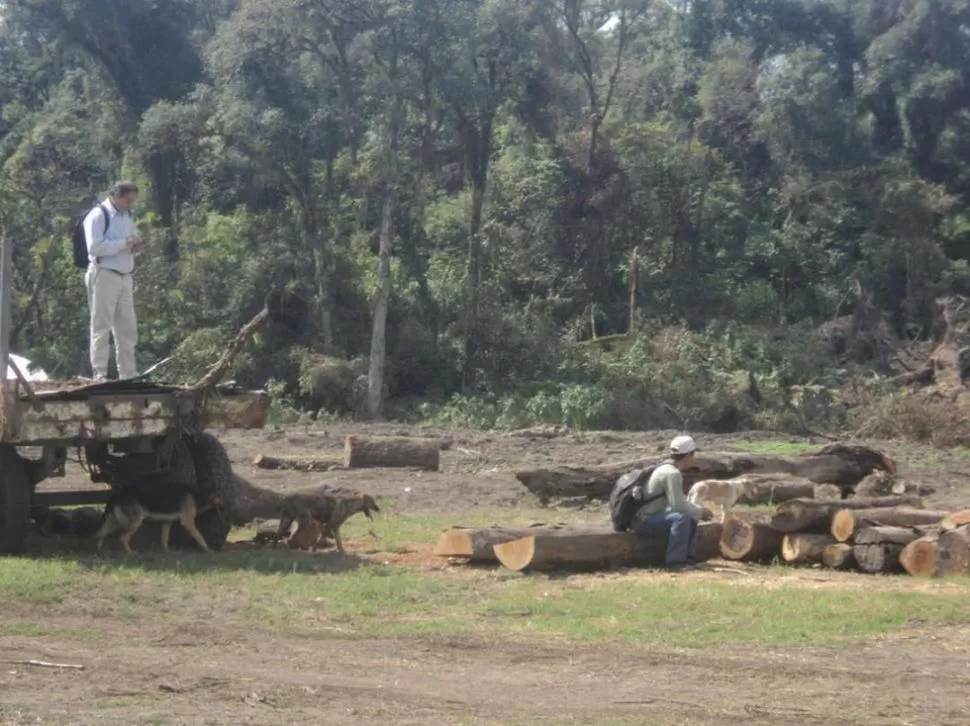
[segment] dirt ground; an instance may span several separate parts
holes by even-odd
[[[120,616],[68,617],[61,610],[42,621],[51,629],[84,629],[95,634],[85,639],[0,636],[0,724],[377,724],[543,723],[774,724],[970,724],[966,709],[970,655],[970,627],[952,627],[944,633],[910,630],[849,649],[721,647],[701,650],[424,636],[401,638],[359,638],[335,631],[296,633],[254,629],[250,624],[199,618],[199,612],[168,612],[155,622],[132,622]],[[537,504],[510,472],[517,468],[565,463],[595,464],[661,453],[672,432],[632,433],[607,432],[551,438],[519,438],[497,433],[431,431],[399,426],[336,425],[329,428],[220,432],[238,474],[259,485],[289,490],[327,482],[365,489],[398,513],[460,513],[473,507],[510,508]],[[340,458],[346,433],[429,435],[450,439],[439,473],[371,470],[309,474],[261,471],[250,464],[256,453]],[[904,476],[937,487],[926,506],[970,506],[970,458],[964,453],[869,441],[897,458]],[[740,450],[776,435],[754,434],[697,437],[702,448]],[[86,670],[51,670],[12,663],[27,658],[86,664]],[[73,466],[67,479],[44,486],[80,486],[80,472]],[[29,613],[3,611],[0,620],[39,616],[35,608]],[[840,576],[858,586],[863,576]]]

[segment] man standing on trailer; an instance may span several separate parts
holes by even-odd
[[[107,198],[91,210],[84,219],[83,225],[89,260],[89,264],[85,277],[90,313],[90,359],[94,378],[99,381],[107,380],[110,351],[109,335],[113,334],[119,379],[134,378],[137,374],[135,355],[137,340],[137,326],[134,306],[132,273],[134,266],[134,257],[144,251],[145,245],[138,236],[130,211],[138,198],[139,190],[134,181],[120,181],[113,185]]]

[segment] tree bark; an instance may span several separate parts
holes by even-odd
[[[394,38],[388,70],[392,96],[387,122],[387,143],[384,199],[382,205],[379,238],[378,292],[375,300],[368,378],[368,412],[371,419],[380,421],[384,414],[384,375],[386,359],[386,322],[391,289],[390,268],[394,234],[394,217],[396,206],[399,115],[400,96],[397,76],[398,58],[397,33],[392,27],[391,32]]]
[[[526,527],[514,528],[495,527],[478,529],[453,528],[442,533],[437,540],[434,552],[436,556],[465,558],[473,562],[498,562],[493,546],[531,536],[568,536],[584,534],[613,534],[612,528],[607,526],[598,526],[588,527],[560,524],[547,525],[538,524]]]
[[[806,499],[797,499],[780,504],[771,518],[771,527],[784,533],[799,532],[810,532],[821,533],[830,531],[833,518],[838,511],[845,509],[861,509],[899,507],[905,506],[922,507],[922,502],[919,496],[911,495],[910,496],[825,501]]]
[[[816,485],[808,479],[787,474],[751,474],[743,477],[748,483],[750,489],[738,499],[738,504],[756,505],[773,504],[797,498],[814,498],[816,489]]]
[[[861,571],[871,574],[897,572],[902,570],[900,563],[900,555],[903,549],[903,545],[897,544],[855,544],[853,548],[853,554],[858,566]]]
[[[507,568],[516,571],[561,569],[566,570],[600,570],[621,567],[644,567],[659,566],[664,563],[666,552],[666,537],[648,538],[629,533],[605,533],[556,536],[535,535],[495,545],[493,549],[500,563]],[[706,522],[699,525],[696,553],[696,561],[705,561],[717,556],[719,541],[722,529],[720,523]]]
[[[831,483],[846,488],[851,488],[873,470],[890,468],[895,472],[895,463],[887,456],[877,451],[863,447],[832,444],[816,452],[795,456],[786,456],[729,452],[701,452],[697,454],[692,468],[684,472],[685,492],[692,484],[704,479],[730,479],[751,474],[787,474],[804,478],[815,483]],[[661,459],[642,459],[597,466],[563,466],[547,469],[518,470],[515,475],[524,486],[545,502],[552,497],[584,497],[607,500],[616,478],[632,469],[662,463]]]
[[[938,533],[933,533],[915,540],[906,545],[900,553],[899,560],[901,565],[908,574],[915,576],[931,576],[936,574],[937,566]]]
[[[351,435],[345,438],[344,463],[345,468],[412,467],[432,471],[439,471],[439,441],[430,439],[383,437],[366,438]]]
[[[853,541],[853,545],[884,544],[897,544],[903,546],[929,533],[929,529],[894,526],[870,526],[856,531]]]
[[[936,562],[938,575],[970,575],[970,525],[944,531],[940,534],[937,544],[937,558]]]
[[[730,516],[725,523],[719,545],[721,556],[729,560],[738,561],[767,563],[779,556],[784,535],[772,529],[767,524],[749,522]]]
[[[828,545],[823,549],[822,556],[822,561],[825,566],[831,569],[847,570],[856,567],[852,544],[838,543]]]
[[[930,525],[939,524],[948,513],[940,510],[925,510],[906,507],[897,508],[879,508],[855,510],[851,509],[841,509],[834,514],[829,532],[839,542],[847,542],[853,539],[854,534],[865,527],[886,526],[913,527],[919,525]]]
[[[836,543],[829,535],[821,534],[792,533],[784,536],[781,548],[782,559],[788,564],[810,564],[821,563],[824,550],[828,546]]]
[[[255,467],[268,470],[285,470],[307,472],[327,472],[341,467],[340,463],[332,460],[322,459],[306,459],[268,456],[263,454],[258,454],[252,462]]]

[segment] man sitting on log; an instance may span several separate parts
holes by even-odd
[[[713,511],[687,501],[684,493],[682,472],[692,465],[697,445],[691,436],[678,436],[670,443],[671,458],[655,469],[644,488],[643,497],[646,503],[639,509],[631,529],[638,535],[646,537],[667,536],[665,567],[670,570],[680,571],[697,568],[694,558],[698,526],[698,521],[710,521],[713,517]]]

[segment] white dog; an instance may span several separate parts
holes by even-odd
[[[743,477],[729,480],[704,480],[697,482],[692,486],[687,495],[687,500],[696,505],[703,506],[707,501],[722,506],[721,523],[725,522],[728,513],[742,495],[749,494],[751,487],[751,481]]]

